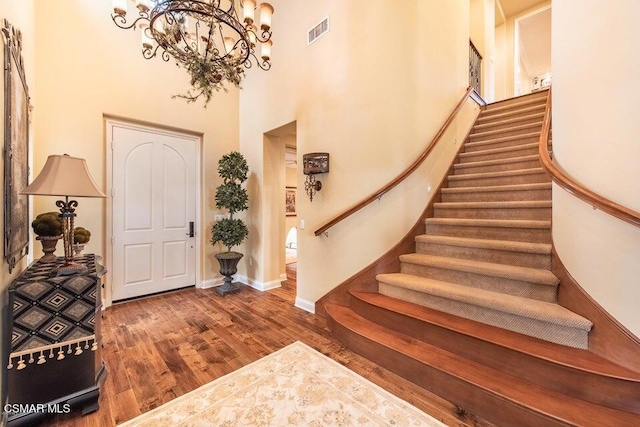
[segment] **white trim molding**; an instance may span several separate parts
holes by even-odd
[[[217,278],[215,279],[211,279],[200,282],[200,286],[197,287],[200,289],[206,289],[216,287],[221,285],[224,283],[223,278]]]
[[[294,306],[297,307],[310,313],[315,314],[315,303],[304,299],[299,297],[296,297]]]
[[[261,282],[247,277],[243,275],[236,275],[236,280],[242,283],[246,283],[249,286],[257,290],[261,291],[265,291],[281,287],[281,280],[279,279],[265,282]]]

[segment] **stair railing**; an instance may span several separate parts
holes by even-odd
[[[539,143],[539,155],[543,168],[550,174],[553,181],[562,188],[574,196],[591,205],[595,209],[599,209],[619,219],[640,227],[640,212],[635,211],[612,201],[586,188],[575,181],[558,168],[551,158],[552,147],[550,138],[551,124],[551,112],[552,108],[551,97],[552,96],[551,89],[549,89],[545,111]]]
[[[324,224],[313,233],[318,236],[325,232],[330,228],[352,215],[374,201],[381,198],[385,194],[402,182],[414,172],[423,163],[434,148],[439,139],[443,136],[457,114],[462,108],[467,99],[475,93],[473,87],[468,87],[467,91],[450,114],[424,151],[420,155],[413,163],[394,179],[349,209],[343,212]],[[477,95],[472,97],[475,100],[481,98]]]

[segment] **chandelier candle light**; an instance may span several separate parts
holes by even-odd
[[[142,53],[144,58],[149,59],[155,57],[159,50],[161,59],[168,61],[172,58],[190,74],[192,89],[185,94],[176,96],[192,103],[202,95],[205,99],[205,105],[209,102],[214,90],[226,89],[224,85],[225,80],[239,87],[244,75],[244,69],[253,67],[253,59],[260,69],[269,70],[271,66],[271,19],[274,9],[269,3],[263,3],[257,6],[256,0],[239,0],[241,11],[236,7],[235,0],[113,0],[113,10],[112,19],[117,26],[123,29],[140,29],[142,40]],[[135,17],[127,21],[128,8],[134,4],[137,9],[131,12]],[[261,44],[259,58],[256,54],[257,44]],[[259,8],[259,22],[254,19]]]
[[[102,198],[107,197],[97,186],[90,174],[85,159],[73,157],[66,155],[50,155],[40,173],[29,186],[24,189],[20,194],[33,195],[64,196],[66,199],[56,201],[56,206],[61,210],[59,215],[63,221],[63,235],[65,262],[57,271],[57,275],[68,275],[78,273],[86,270],[86,265],[74,262],[74,253],[73,249],[74,237],[74,220],[76,216],[75,209],[78,205],[77,201],[68,199],[71,197],[98,197]]]

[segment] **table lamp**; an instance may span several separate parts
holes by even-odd
[[[56,201],[56,206],[61,210],[59,215],[63,220],[63,236],[65,263],[57,270],[57,275],[68,275],[78,273],[86,270],[86,266],[74,262],[74,253],[73,249],[75,208],[79,205],[76,200],[69,200],[70,197],[98,197],[102,198],[107,197],[97,186],[89,172],[85,159],[65,155],[50,155],[40,173],[28,187],[23,190],[20,194],[33,195],[62,196],[66,199]]]

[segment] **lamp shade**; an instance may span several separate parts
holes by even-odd
[[[34,195],[64,196],[79,197],[99,197],[104,198],[106,196],[97,186],[89,172],[85,159],[73,157],[66,155],[50,155],[47,160],[41,172],[28,187],[19,194]]]

